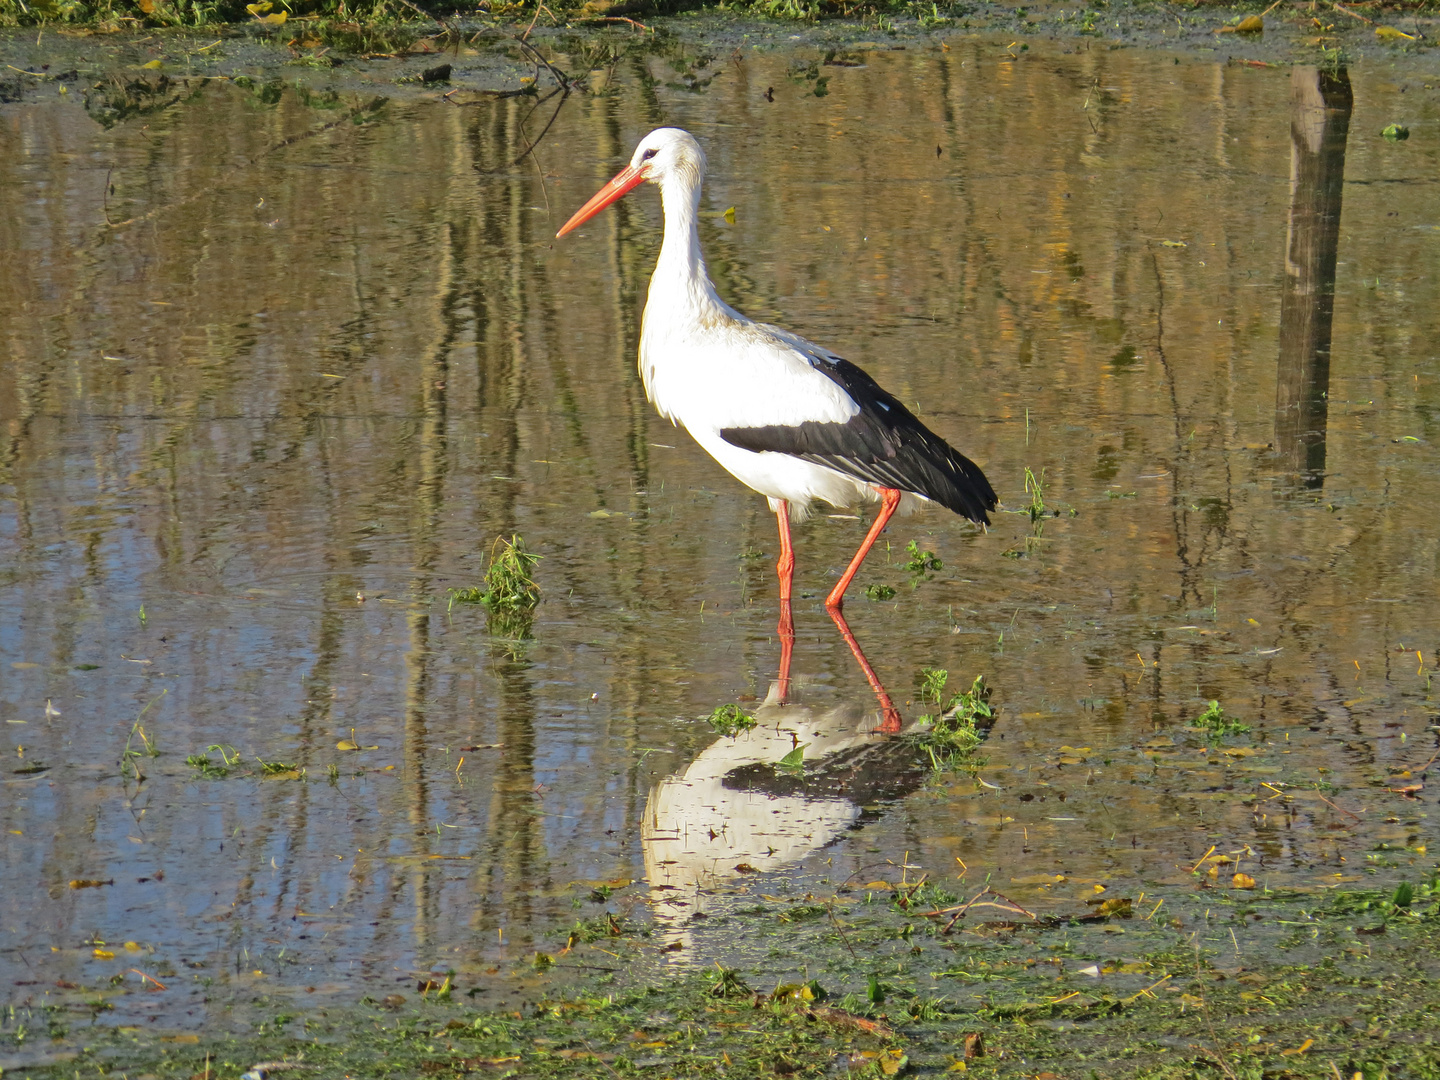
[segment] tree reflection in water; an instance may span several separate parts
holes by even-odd
[[[1324,479],[1333,310],[1347,134],[1353,101],[1349,76],[1344,66],[1332,71],[1298,66],[1291,76],[1291,197],[1281,313],[1275,429],[1276,445],[1288,472],[1302,476],[1306,488],[1319,489]]]

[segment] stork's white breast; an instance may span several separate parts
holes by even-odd
[[[805,422],[844,423],[861,411],[844,390],[815,366],[822,351],[803,339],[770,326],[728,316],[682,326],[679,320],[654,319],[647,308],[640,352],[640,368],[649,398],[663,415],[698,435],[733,427],[792,426]]]

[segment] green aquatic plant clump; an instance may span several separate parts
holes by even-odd
[[[448,597],[447,612],[457,603],[482,604],[493,612],[527,612],[535,607],[539,600],[540,589],[533,577],[533,569],[542,557],[527,550],[523,538],[516,534],[507,541],[502,537],[497,539],[492,547],[491,560],[485,575],[483,588],[477,587],[453,588],[447,590]]]
[[[933,770],[937,773],[950,771],[968,760],[972,752],[983,740],[985,730],[993,723],[994,711],[989,702],[991,690],[985,683],[983,675],[977,676],[968,690],[955,693],[945,702],[945,692],[949,677],[948,669],[927,667],[921,670],[918,692],[919,699],[936,711],[920,715],[918,722],[921,729],[914,734],[920,744],[929,754]]]
[[[943,563],[933,551],[920,549],[918,541],[911,539],[906,546],[907,559],[903,567],[910,576],[910,584],[912,589],[918,588],[921,583],[932,579],[934,572],[943,570]]]
[[[758,725],[755,717],[747,713],[736,704],[728,704],[717,707],[707,718],[707,722],[717,734],[733,737],[743,731],[751,730]]]
[[[516,534],[508,541],[498,537],[492,549],[491,561],[485,576],[485,588],[479,602],[492,609],[521,610],[532,608],[538,603],[539,589],[533,578],[533,569],[542,557],[526,550],[523,538]]]
[[[1221,737],[1248,733],[1251,729],[1249,726],[1227,715],[1218,700],[1211,700],[1205,710],[1191,722],[1191,728],[1202,729]]]

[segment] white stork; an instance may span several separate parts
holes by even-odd
[[[706,160],[698,141],[686,131],[669,127],[653,130],[638,145],[629,164],[571,217],[556,235],[562,237],[647,180],[659,186],[666,226],[644,313],[638,364],[648,398],[662,415],[684,429],[732,475],[767,498],[778,519],[782,701],[793,647],[791,521],[804,521],[816,499],[841,509],[879,500],[880,510],[859,549],[825,602],[881,703],[884,730],[899,731],[900,717],[842,617],[843,596],[872,545],[898,507],[903,513],[923,501],[934,501],[975,522],[986,524],[997,497],[980,468],[935,434],[858,367],[793,333],[748,319],[722,301],[709,278],[699,244],[697,218]]]

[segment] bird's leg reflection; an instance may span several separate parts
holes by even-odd
[[[784,704],[788,700],[790,684],[790,673],[795,635],[791,601],[793,574],[795,560],[791,540],[788,502],[783,500],[778,503],[777,514],[780,543],[780,556],[776,567],[779,580],[780,602],[780,615],[777,629],[781,643],[781,655],[777,690],[779,703]]]
[[[868,661],[848,625],[840,608],[826,606],[829,613],[860,666],[877,698],[880,708],[881,724],[878,730],[886,734],[896,734],[902,730],[902,717]]]

